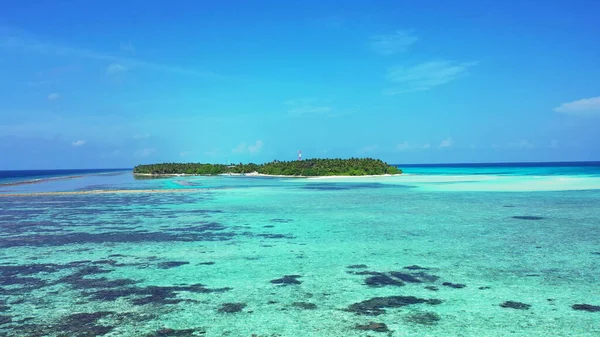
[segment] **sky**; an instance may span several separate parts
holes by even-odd
[[[0,169],[118,168],[157,162],[260,162],[295,159],[300,149],[304,157],[376,157],[391,163],[432,163],[600,160],[600,22],[600,1],[504,1],[470,0],[436,1],[143,1],[139,0],[71,1],[3,0],[0,9]]]

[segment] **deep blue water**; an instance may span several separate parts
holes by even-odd
[[[6,170],[4,171],[0,170],[0,184],[4,184],[25,181],[31,181],[41,179],[75,176],[81,175],[94,174],[116,172],[128,170],[131,169],[62,169],[60,170]]]
[[[413,174],[458,175],[499,175],[540,176],[567,175],[586,176],[600,176],[600,162],[528,162],[522,163],[514,162],[512,163],[458,163],[436,164],[398,164],[397,166],[402,169],[404,173]]]

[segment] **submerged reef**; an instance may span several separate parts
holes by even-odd
[[[270,283],[281,285],[293,285],[299,284],[303,283],[297,279],[301,277],[300,275],[286,275],[281,278],[272,280],[271,279]]]
[[[384,308],[394,308],[423,303],[433,305],[441,304],[441,300],[437,299],[426,299],[413,296],[389,296],[387,297],[376,297],[350,305],[347,309],[347,311],[362,315],[368,315],[377,316],[385,313]]]
[[[348,271],[349,274],[358,275],[368,275],[364,282],[367,286],[372,287],[395,286],[403,286],[407,283],[416,283],[435,282],[440,278],[435,275],[429,274],[423,271],[416,272],[415,270],[425,270],[425,268],[414,266],[410,266],[404,268],[410,271],[408,272],[393,271],[389,272],[361,271]],[[367,265],[353,265],[346,267],[350,269],[357,269],[365,267]]]
[[[364,325],[357,324],[355,327],[356,330],[368,331],[381,332],[388,332],[389,330],[386,324],[382,323],[370,322],[368,324],[364,324]]]
[[[423,312],[417,312],[411,313],[404,317],[404,321],[411,323],[419,324],[424,325],[433,325],[437,323],[441,319],[440,315],[434,312],[425,311]]]
[[[544,219],[544,217],[538,216],[529,216],[525,215],[527,216],[515,216],[511,217],[514,219],[527,220],[540,220]]]
[[[521,302],[511,301],[507,301],[503,302],[503,303],[499,305],[504,308],[509,308],[523,310],[528,310],[531,306],[530,304],[526,304]]]
[[[317,305],[313,303],[305,302],[296,302],[292,303],[292,306],[299,309],[308,310],[312,310],[317,309]]]
[[[467,286],[464,284],[447,282],[443,282],[442,285],[448,287],[457,289],[464,288]]]
[[[600,312],[600,306],[587,304],[574,304],[573,306],[572,304],[572,309],[580,311],[595,312]]]
[[[246,303],[225,303],[221,305],[221,306],[218,310],[218,312],[223,313],[234,313],[242,311],[247,305]]]

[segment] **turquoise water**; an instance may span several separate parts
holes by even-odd
[[[0,335],[13,336],[480,336],[596,336],[600,333],[600,288],[600,177],[597,167],[533,168],[439,168],[406,167],[406,174],[398,177],[301,179],[243,177],[181,177],[135,180],[129,173],[95,176],[0,188],[3,194],[56,191],[167,189],[191,192],[153,193],[128,193],[0,197]]]

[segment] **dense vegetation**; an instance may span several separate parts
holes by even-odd
[[[401,170],[380,160],[369,158],[351,158],[349,159],[310,159],[298,161],[275,161],[263,164],[241,164],[231,165],[191,163],[168,163],[145,165],[139,165],[135,167],[133,172],[136,174],[185,174],[212,175],[230,173],[249,173],[256,172],[269,175],[310,176],[324,176],[347,175],[351,176],[393,174],[401,174]]]

